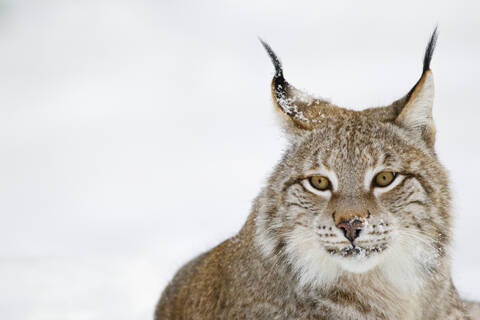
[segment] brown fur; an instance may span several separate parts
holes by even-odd
[[[411,93],[387,107],[356,111],[344,109],[302,93],[284,81],[282,72],[277,69],[277,75],[272,84],[272,91],[276,107],[281,112],[285,129],[291,139],[291,145],[269,179],[267,184],[255,201],[249,218],[238,234],[193,260],[180,269],[161,296],[155,314],[156,320],[200,319],[368,319],[480,319],[480,308],[478,304],[461,300],[451,280],[450,267],[450,251],[452,224],[448,178],[434,151],[435,132],[431,112],[433,97],[433,76],[427,69]],[[366,223],[356,241],[356,250],[336,226],[343,219],[354,217],[364,219]],[[391,188],[380,189],[368,184],[376,172],[386,168],[399,173]],[[316,192],[308,183],[308,176],[319,170],[329,176],[333,186],[331,191]]]

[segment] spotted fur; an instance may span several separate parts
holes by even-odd
[[[263,43],[276,68],[272,86],[273,99],[291,143],[288,149],[268,180],[267,184],[255,201],[249,218],[237,235],[190,262],[179,271],[162,295],[155,314],[156,320],[197,319],[394,319],[480,319],[479,305],[461,300],[451,280],[450,263],[450,247],[452,240],[452,218],[448,178],[434,151],[435,131],[431,111],[433,100],[433,77],[429,67],[436,38],[435,31],[427,48],[422,76],[406,96],[389,106],[356,111],[345,109],[301,92],[284,79],[280,61],[267,44]],[[363,217],[364,226],[355,242],[350,242],[336,225],[335,217],[340,211]],[[392,184],[384,188],[375,187],[371,181],[377,173],[387,169],[399,173]],[[331,180],[331,190],[323,191],[312,189],[307,178],[313,174],[320,174]]]

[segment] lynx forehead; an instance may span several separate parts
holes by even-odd
[[[450,269],[450,250],[452,223],[448,178],[434,151],[435,129],[432,114],[434,87],[430,64],[437,37],[436,29],[426,48],[421,78],[404,97],[387,106],[355,111],[343,108],[300,91],[286,81],[280,61],[268,44],[262,42],[276,69],[271,86],[273,101],[290,144],[287,150],[254,203],[250,216],[238,234],[193,260],[181,269],[163,293],[156,311],[156,319],[388,319],[480,319],[479,304],[461,300],[451,280]]]

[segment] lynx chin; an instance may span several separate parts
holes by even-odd
[[[247,221],[238,234],[192,260],[180,269],[164,291],[156,308],[155,320],[224,319],[346,319],[353,320],[366,319],[411,320],[480,319],[480,304],[462,300],[453,285],[450,272],[453,215],[450,206],[451,198],[448,177],[435,152],[435,127],[432,115],[434,84],[430,63],[437,38],[435,29],[426,48],[421,77],[407,94],[390,105],[357,111],[346,109],[300,91],[286,81],[280,61],[267,43],[261,41],[276,68],[271,87],[274,105],[289,141],[288,148],[255,201]]]

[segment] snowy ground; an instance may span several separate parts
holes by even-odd
[[[299,87],[332,99],[336,104],[361,107],[388,103],[407,92],[420,75],[422,51],[436,22],[440,27],[439,46],[432,63],[437,87],[435,114],[438,132],[437,149],[444,164],[449,168],[455,193],[457,220],[453,278],[463,295],[480,300],[480,270],[478,190],[480,154],[480,134],[477,78],[480,72],[480,23],[477,2],[413,2],[356,1],[320,2],[246,1],[53,1],[0,1],[0,254],[0,319],[16,320],[151,319],[156,299],[176,269],[185,261],[238,231],[249,212],[250,205],[285,145],[275,125],[268,87],[273,71],[268,58],[255,37],[260,36],[269,41],[284,62],[287,79]]]

